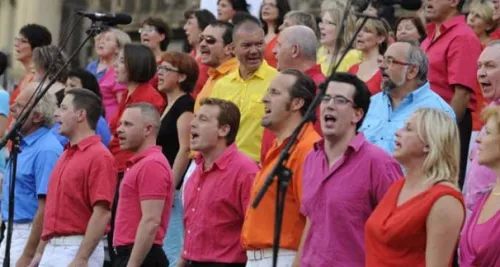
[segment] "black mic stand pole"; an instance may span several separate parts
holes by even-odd
[[[286,165],[291,150],[294,146],[301,131],[305,124],[309,122],[315,112],[317,106],[325,93],[328,86],[328,81],[334,77],[338,67],[348,52],[348,50],[344,51],[337,63],[332,62],[329,69],[335,64],[330,76],[325,82],[319,86],[320,90],[308,108],[301,121],[294,131],[283,149],[275,166],[265,181],[252,204],[252,208],[257,208],[260,202],[274,180],[274,177],[277,176],[277,185],[278,191],[276,197],[275,224],[273,246],[273,267],[277,267],[277,260],[279,248],[282,225],[286,193],[289,182],[293,174],[291,170]],[[363,18],[361,23],[355,34],[350,41],[347,47],[352,47],[357,35],[363,28],[368,19],[372,19],[374,17],[356,13],[356,15]],[[346,23],[345,23],[351,6],[352,0],[349,1],[344,12],[344,21],[337,37],[337,44],[340,39]],[[336,45],[336,50],[338,49],[338,45]]]
[[[3,267],[10,267],[10,251],[12,240],[12,236],[14,220],[15,182],[16,184],[17,163],[22,137],[20,130],[25,123],[34,108],[37,104],[48,91],[51,86],[55,83],[62,72],[71,62],[77,55],[88,41],[93,37],[100,33],[101,29],[100,25],[93,21],[90,28],[87,32],[86,30],[87,36],[84,40],[57,73],[49,82],[43,90],[37,93],[30,106],[25,109],[25,110],[14,123],[10,130],[0,141],[0,148],[3,148],[10,139],[13,143],[10,159],[11,169],[10,177],[9,200],[8,222],[6,238],[6,247]]]

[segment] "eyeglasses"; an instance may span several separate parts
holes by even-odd
[[[349,103],[353,105],[353,107],[355,107],[354,102],[342,96],[335,96],[333,97],[329,95],[324,95],[322,98],[322,102],[326,104],[333,100],[334,104],[338,106],[343,106],[349,104]]]
[[[201,42],[206,41],[207,44],[212,45],[216,43],[217,41],[217,39],[211,36],[207,36],[201,35],[200,34],[199,43],[203,43]]]
[[[158,70],[159,73],[161,71],[166,72],[170,72],[181,73],[183,72],[177,69],[170,68],[165,66],[158,66],[157,70]]]
[[[151,34],[157,32],[156,29],[152,28],[141,28],[138,30],[139,34],[146,33]]]
[[[383,57],[378,59],[378,63],[381,65],[384,65],[389,66],[394,64],[406,66],[412,65],[413,64],[397,60],[391,57]]]

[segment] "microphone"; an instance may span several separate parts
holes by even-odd
[[[420,0],[377,0],[375,1],[379,3],[378,4],[387,6],[388,5],[398,5],[407,10],[418,10],[420,9],[422,5],[422,1]]]
[[[131,23],[132,22],[132,18],[129,14],[123,13],[115,13],[117,14],[109,13],[88,12],[82,11],[78,11],[77,14],[92,19],[90,20],[106,22],[115,25],[126,25]]]

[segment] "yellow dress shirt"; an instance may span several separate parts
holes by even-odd
[[[362,52],[358,50],[351,49],[346,55],[342,61],[337,69],[337,72],[348,72],[351,66],[362,61]],[[322,73],[327,77],[330,75],[329,70],[330,64],[329,59],[328,61],[329,56],[323,46],[319,48],[317,54],[317,62],[321,67]]]
[[[263,128],[261,125],[261,120],[264,114],[264,106],[262,99],[266,92],[272,79],[278,74],[277,70],[267,64],[264,60],[263,63],[255,73],[244,81],[241,77],[238,68],[234,71],[221,78],[216,82],[210,97],[214,98],[218,98],[230,101],[236,104],[240,110],[241,116],[239,129],[236,138],[236,144],[239,150],[257,162],[261,161],[260,160],[261,145],[263,133]]]

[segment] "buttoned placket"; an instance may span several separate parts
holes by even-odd
[[[196,194],[195,197],[196,198],[193,202],[194,204],[190,211],[189,212],[193,213],[192,217],[196,217],[196,212],[199,205],[200,200],[199,195],[201,191],[205,178],[206,174],[211,170],[206,170],[208,171],[201,171],[200,178],[194,182],[197,182],[194,192]],[[190,229],[192,225],[194,223],[191,223],[191,225],[187,225],[185,232],[187,233],[186,240],[187,238],[191,239],[191,231]],[[185,247],[183,254],[187,256],[188,251],[187,247],[186,249]]]

